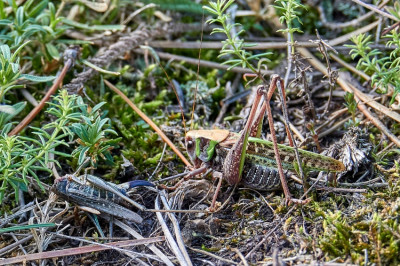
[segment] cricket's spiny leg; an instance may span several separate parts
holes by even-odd
[[[290,202],[303,204],[308,202],[307,200],[303,200],[293,199],[290,193],[285,176],[283,171],[282,164],[278,148],[275,130],[274,127],[272,113],[270,105],[270,100],[276,88],[276,82],[280,79],[278,75],[273,75],[271,83],[269,89],[266,91],[262,89],[264,87],[260,87],[261,91],[263,92],[265,97],[264,99],[266,103],[267,113],[268,120],[271,133],[273,142],[275,156],[278,168],[279,175],[281,180],[282,187],[286,198],[286,202],[290,203]]]
[[[250,134],[252,124],[255,117],[258,106],[262,95],[260,90],[258,90],[257,95],[254,101],[254,103],[251,109],[249,117],[247,121],[244,129],[241,133],[239,139],[235,142],[233,146],[228,153],[224,162],[223,169],[223,175],[230,185],[234,185],[240,182],[241,173],[243,168],[247,146],[249,134]]]
[[[280,89],[279,91],[282,99],[282,111],[284,115],[285,120],[285,126],[286,132],[288,136],[289,141],[289,145],[292,147],[294,147],[294,140],[290,130],[289,127],[287,111],[286,96],[284,84],[279,76],[275,77],[274,75],[272,83],[273,83],[276,85],[274,86],[279,85]]]
[[[190,172],[183,178],[173,186],[171,187],[169,187],[163,184],[159,184],[158,186],[162,189],[170,190],[174,190],[181,186],[183,182],[197,175],[205,173],[209,167],[208,165],[203,165],[201,167]]]
[[[253,137],[259,138],[261,134],[262,125],[263,123],[263,119],[265,114],[266,108],[266,102],[264,101],[260,109],[257,113],[256,119],[252,125],[250,133],[250,136]]]
[[[258,88],[256,97],[254,103],[251,109],[249,117],[247,121],[244,129],[241,133],[239,139],[235,142],[233,146],[228,153],[224,162],[223,169],[223,177],[227,180],[230,185],[235,185],[240,182],[245,160],[245,156],[247,147],[248,139],[252,129],[253,121],[255,120],[256,112],[258,108],[262,95],[261,90]],[[218,186],[213,199],[216,199],[218,194],[220,190]],[[213,209],[215,204],[214,200],[212,205],[210,209]]]
[[[284,83],[280,78],[277,81],[277,85],[279,88],[279,92],[282,99],[283,104],[282,107],[282,111],[285,121],[286,129],[290,144],[291,147],[294,147],[294,150],[299,167],[299,173],[303,182],[303,187],[305,194],[309,187],[307,181],[305,180],[305,176],[302,168],[300,156],[295,142],[292,133],[289,128],[289,122],[286,103],[286,99]]]
[[[213,173],[213,177],[216,178],[218,178],[218,184],[216,190],[214,194],[210,208],[210,211],[213,212],[216,210],[215,208],[217,197],[221,187],[223,178],[223,174],[220,172],[214,171]]]

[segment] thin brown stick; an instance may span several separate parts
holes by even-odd
[[[379,20],[376,21],[370,24],[356,30],[347,34],[343,35],[328,42],[327,43],[332,46],[336,46],[345,42],[349,40],[353,37],[365,32],[369,31],[375,28],[380,22]]]
[[[358,107],[363,113],[376,127],[380,129],[380,131],[384,134],[394,143],[399,147],[400,147],[400,139],[399,139],[393,134],[391,132],[383,123],[370,112],[362,101],[361,102],[357,96],[355,96],[355,99],[358,103],[359,101]]]
[[[61,72],[54,82],[52,86],[40,102],[22,121],[7,135],[12,136],[19,134],[32,120],[33,120],[44,107],[46,103],[47,102],[48,102],[50,98],[56,91],[60,86],[67,72],[70,68],[72,65],[72,59],[69,59],[65,64]]]
[[[28,236],[15,242],[4,247],[0,249],[0,256],[2,256],[7,252],[11,251],[12,250],[18,246],[25,243],[26,242],[32,239],[34,237],[31,235]],[[1,264],[1,260],[0,262]]]
[[[373,108],[378,111],[390,117],[400,123],[400,114],[392,111],[387,107],[380,104],[367,95],[355,88],[351,88],[345,80],[343,74],[339,72],[339,77],[337,80],[338,84],[342,87],[343,90],[348,92],[353,93],[365,103]],[[325,75],[327,75],[327,71],[323,64],[306,49],[304,48],[298,48],[298,50],[302,55],[303,57],[307,58],[311,65],[321,72]]]
[[[325,27],[327,27],[331,29],[341,29],[352,26],[359,26],[361,22],[372,16],[376,12],[372,11],[371,11],[353,20],[341,23],[336,23],[328,22],[325,16],[325,13],[322,7],[322,5],[320,5],[316,8],[319,10],[320,16],[321,21]],[[377,8],[381,8],[387,4],[390,0],[384,0]]]
[[[333,53],[329,53],[329,56],[337,62],[352,72],[361,77],[367,81],[369,81],[371,78],[364,72],[355,68],[355,67],[348,63],[344,61],[338,56]]]
[[[149,46],[156,48],[164,48],[187,49],[200,49],[200,45],[204,49],[220,49],[224,46],[221,42],[209,41],[203,42],[202,46],[199,42],[193,42],[187,41],[189,42],[171,41],[149,41]],[[250,42],[245,42],[252,45],[243,49],[250,50],[255,50],[276,49],[283,49],[287,47],[287,42],[260,42],[256,43]],[[317,47],[317,45],[313,43],[307,42],[300,42],[302,41],[294,43],[296,47]]]
[[[157,52],[157,54],[160,58],[170,60],[168,59],[173,59],[179,61],[184,61],[187,63],[194,65],[199,65],[203,67],[215,68],[218,69],[227,70],[230,66],[217,63],[205,60],[200,60],[189,57],[184,56],[180,56],[173,54],[162,52]],[[235,67],[229,70],[232,72],[245,74],[253,72],[250,69],[246,68],[239,67]],[[269,75],[273,74],[273,72],[268,70],[261,70],[261,74],[264,75]],[[136,53],[143,54],[144,52],[140,49],[135,49],[134,52]]]
[[[153,121],[134,104],[128,97],[115,86],[108,81],[104,79],[104,83],[111,89],[116,93],[123,98],[123,99],[140,117],[156,131],[163,140],[165,142],[166,142],[177,155],[185,164],[185,165],[190,167],[191,165],[190,163],[179,150],[172,142],[162,131]]]
[[[199,49],[201,45],[202,49],[221,49],[223,45],[221,42],[203,42],[200,46],[200,43],[196,42],[188,42],[166,41],[150,41],[149,46],[157,48],[163,48],[186,49]],[[368,31],[376,27],[379,23],[379,20],[374,22],[356,30],[347,34],[341,36],[337,38],[327,41],[328,44],[332,46],[336,46],[341,44],[347,41],[353,37],[357,35]],[[277,49],[283,49],[287,47],[287,42],[260,42],[256,43],[252,42],[245,42],[252,45],[250,45],[244,49],[248,50],[254,50]],[[297,48],[303,47],[304,48],[314,48],[318,47],[318,43],[300,41],[293,44]],[[250,74],[250,71],[246,72]]]
[[[366,189],[348,188],[344,188],[326,187],[316,187],[316,190],[327,191],[325,192],[343,193],[367,193],[368,190]]]
[[[61,257],[94,252],[99,251],[115,248],[119,248],[124,247],[154,243],[162,241],[166,241],[164,237],[152,237],[152,238],[132,240],[115,242],[107,243],[105,246],[104,244],[98,245],[92,245],[74,248],[44,252],[19,256],[3,260],[0,260],[0,265],[9,265],[28,261],[45,259]]]
[[[227,259],[224,258],[216,255],[210,252],[203,250],[197,249],[195,248],[190,247],[188,248],[195,252],[208,256],[209,256],[218,260],[219,261],[227,263],[230,265],[237,265],[238,263],[234,261]]]
[[[393,20],[398,21],[398,19],[389,13],[385,12],[381,10],[377,7],[375,5],[367,4],[359,0],[351,0],[354,2],[367,8],[375,12],[388,18]]]

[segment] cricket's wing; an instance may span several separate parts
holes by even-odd
[[[248,146],[246,152],[246,160],[252,160],[260,165],[264,165],[271,168],[275,168],[277,167],[274,150],[273,143],[268,141],[257,138],[249,137]],[[298,148],[303,167],[309,170],[332,172],[340,172],[345,170],[343,163],[330,157],[307,151]],[[283,169],[294,170],[297,162],[294,148],[284,145],[278,144],[278,148]],[[219,144],[223,147],[227,148],[231,148],[233,144],[238,138],[238,134],[231,133],[228,138]]]
[[[302,164],[302,166],[309,170],[321,171],[330,172],[339,172],[345,170],[343,163],[337,160],[330,157],[307,151],[306,150],[298,149],[300,157]],[[249,137],[249,143],[247,149],[247,153],[259,155],[261,157],[266,157],[265,160],[269,162],[273,160],[276,166],[275,156],[273,148],[273,143],[265,140]],[[294,167],[297,162],[294,148],[287,146],[278,144],[278,148],[282,165],[284,169],[294,169]]]

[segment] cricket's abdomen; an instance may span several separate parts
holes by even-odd
[[[255,189],[260,190],[269,191],[276,190],[281,188],[281,183],[279,174],[277,169],[262,165],[258,165],[250,162],[246,162],[248,158],[246,158],[242,175],[240,183],[246,187]],[[285,177],[287,174],[285,172]]]
[[[241,178],[239,183],[246,187],[258,190],[269,191],[277,190],[281,188],[280,175],[279,177],[278,169],[264,164],[259,164],[256,157],[248,154],[245,158],[245,161]],[[222,172],[222,166],[229,151],[229,149],[218,147],[216,150],[216,155],[214,159],[213,168],[216,171]],[[288,176],[288,171],[285,171],[285,176]],[[272,163],[269,165],[273,165]]]

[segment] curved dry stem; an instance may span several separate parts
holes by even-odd
[[[105,84],[116,93],[121,96],[126,103],[148,124],[152,127],[163,140],[165,142],[166,142],[177,155],[185,164],[187,166],[191,166],[190,162],[189,162],[179,150],[172,142],[161,130],[153,121],[134,104],[129,98],[116,87],[108,81],[104,80]]]
[[[72,60],[68,60],[65,64],[61,72],[54,82],[52,86],[40,102],[13,130],[7,135],[12,136],[19,134],[32,120],[33,120],[44,107],[46,103],[47,102],[48,102],[50,98],[57,90],[60,86],[67,72],[70,68],[72,64]]]

